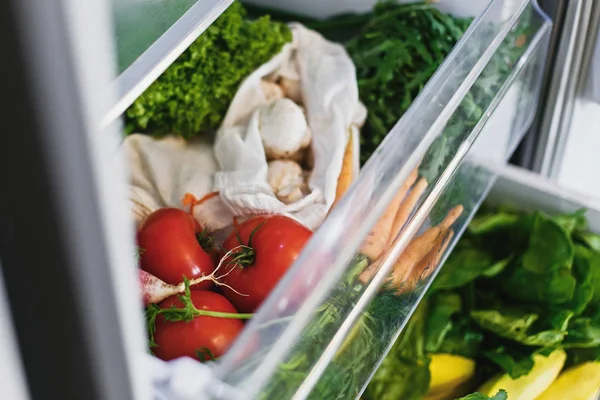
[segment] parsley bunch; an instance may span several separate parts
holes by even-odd
[[[361,163],[366,162],[390,130],[408,109],[416,97],[440,65],[467,28],[472,19],[460,19],[441,12],[427,2],[421,2],[398,4],[392,1],[383,1],[376,5],[369,19],[361,28],[359,33],[346,44],[346,49],[355,63],[360,97],[370,113],[361,134]]]

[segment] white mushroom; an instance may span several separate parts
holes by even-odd
[[[279,200],[286,204],[296,202],[304,197],[307,187],[305,183],[303,170],[298,163],[290,160],[276,160],[268,163],[268,176],[267,174],[268,183]]]
[[[295,102],[299,104],[303,104],[303,99],[301,86],[299,80],[294,80],[282,77],[279,84],[285,97],[289,98]]]
[[[270,102],[274,100],[283,98],[284,94],[281,87],[275,83],[265,80],[261,80],[261,88],[264,94],[267,101]]]
[[[287,159],[301,160],[302,156],[301,151],[310,145],[311,136],[306,119],[301,108],[290,99],[283,98],[274,101],[268,105],[264,106],[259,109],[259,127],[262,140],[265,149],[265,153],[268,160]]]

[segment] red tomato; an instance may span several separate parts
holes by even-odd
[[[179,357],[186,356],[197,358],[197,351],[205,355],[212,354],[215,358],[223,355],[244,328],[243,320],[205,316],[198,316],[189,322],[179,321],[175,322],[167,321],[160,314],[156,320],[156,328],[154,339],[157,346],[152,349],[153,353],[159,358],[168,361]],[[191,291],[191,301],[198,310],[214,311],[232,313],[238,313],[233,305],[224,297],[216,293],[208,291]],[[178,296],[172,296],[160,303],[160,308],[169,308],[173,306],[180,309],[184,306]],[[209,354],[206,349],[210,350]]]
[[[155,211],[144,221],[137,235],[137,241],[142,250],[140,260],[141,268],[169,284],[176,285],[182,282],[184,276],[190,280],[205,275],[210,275],[214,271],[215,267],[213,258],[203,250],[196,238],[199,226],[191,215],[182,210],[174,208],[163,208]],[[213,282],[206,281],[192,287],[196,289],[210,289]]]
[[[311,236],[312,231],[291,218],[279,215],[255,217],[240,224],[232,234],[228,237],[223,246],[226,251],[234,249],[242,244],[245,248],[235,250],[235,253],[224,260],[224,272],[220,281],[233,289],[222,286],[223,293],[240,312],[254,312],[274,288],[298,256]]]

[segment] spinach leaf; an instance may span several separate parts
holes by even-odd
[[[450,255],[433,284],[434,290],[452,289],[461,287],[485,273],[487,269],[494,266],[494,262],[491,257],[487,252],[480,250],[467,242],[458,246]]]
[[[500,310],[475,310],[471,312],[471,318],[484,329],[501,337],[512,340],[527,346],[553,347],[559,344],[567,334],[567,330],[552,329],[532,332],[534,325],[539,318],[539,315],[532,313],[527,313],[520,310],[504,308]]]
[[[491,233],[501,231],[505,231],[508,229],[514,229],[522,217],[516,214],[507,212],[496,212],[475,217],[468,226],[468,231],[473,234],[478,235]]]
[[[600,235],[594,233],[586,232],[577,232],[575,235],[576,239],[588,247],[596,252],[600,252]]]
[[[567,360],[565,366],[566,368],[577,365],[587,362],[594,361],[600,361],[600,345],[599,347],[587,348],[577,348],[567,349]]]
[[[570,234],[572,234],[576,231],[582,231],[586,229],[588,225],[586,215],[586,209],[580,209],[570,214],[564,214],[556,216],[553,218],[564,230]]]
[[[504,372],[509,374],[513,379],[517,379],[522,376],[526,375],[530,372],[534,365],[533,354],[530,349],[510,343],[492,339],[492,341],[495,345],[488,343],[485,350],[484,349],[480,355],[497,366]]]
[[[525,270],[538,274],[543,274],[549,272],[558,270],[565,267],[570,267],[573,259],[573,246],[568,232],[561,226],[560,222],[553,219],[541,213],[537,212],[534,216],[533,228],[530,237],[529,246],[523,257],[522,265]]]
[[[550,305],[549,304],[559,305],[566,303],[572,299],[577,282],[568,269],[564,268],[560,270],[542,274],[534,273],[523,268],[517,268],[508,276],[498,283],[506,296],[515,300],[525,303]]]
[[[457,400],[507,400],[508,398],[507,392],[504,390],[500,390],[497,394],[492,397],[482,394],[477,392],[466,396],[459,399]]]
[[[575,314],[579,315],[583,312],[594,296],[594,287],[592,281],[592,264],[594,253],[587,249],[586,247],[576,244],[575,247],[575,254],[572,269],[572,273],[577,282],[569,308],[573,310]],[[600,265],[595,265],[593,269],[597,269]]]
[[[587,317],[579,317],[572,320],[569,325],[568,334],[563,344],[567,348],[591,348],[600,347],[600,323],[598,323],[591,318]]]
[[[472,321],[468,316],[460,316],[460,318],[456,318],[436,352],[441,353],[445,353],[459,355],[468,358],[475,359],[479,355],[485,336],[484,332],[476,325]]]
[[[453,327],[453,323],[452,319],[453,315],[459,313],[462,308],[462,304],[460,296],[456,293],[452,292],[439,293],[432,297],[429,303],[430,311],[427,317],[426,323],[425,340],[425,350],[430,353],[437,352],[441,346],[447,334]]]

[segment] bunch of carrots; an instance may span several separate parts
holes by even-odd
[[[359,275],[359,281],[365,285],[374,277],[400,239],[402,230],[429,184],[426,179],[418,175],[418,166],[401,186],[384,213],[369,234],[361,249],[360,253],[369,260],[368,267]],[[399,294],[414,289],[420,280],[429,276],[436,268],[453,237],[454,231],[450,228],[463,212],[463,206],[457,205],[449,211],[446,217],[441,223],[426,230],[423,234],[412,239],[405,249],[395,262],[388,279]],[[344,195],[354,180],[352,132],[345,151],[342,167],[337,186],[336,202]]]

